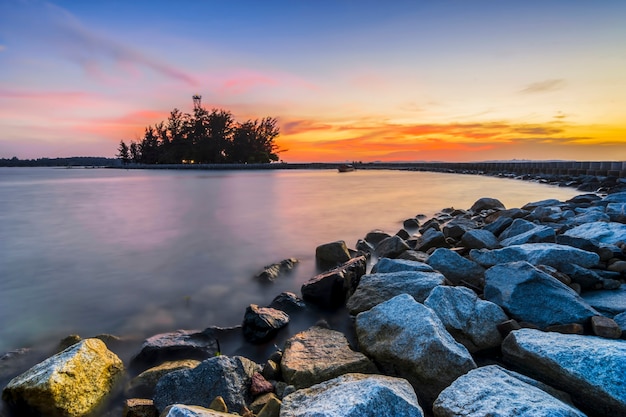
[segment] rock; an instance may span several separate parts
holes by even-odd
[[[277,396],[272,392],[260,395],[254,399],[254,400],[250,405],[250,409],[253,413],[257,414],[264,408],[267,403],[273,399],[279,400]]]
[[[556,332],[566,334],[584,334],[584,328],[582,324],[576,323],[570,323],[566,324],[548,326],[545,331],[552,332]]]
[[[264,267],[262,271],[256,275],[256,278],[265,281],[271,282],[278,278],[282,274],[291,271],[299,261],[294,258],[289,258],[277,263],[275,263]]]
[[[606,269],[613,272],[626,273],[626,261],[618,261],[611,263]]]
[[[175,404],[167,407],[160,415],[160,417],[233,417],[232,414],[216,411],[200,406],[179,404]]]
[[[411,236],[408,231],[404,230],[406,229],[401,229],[396,233],[396,237],[397,236],[404,240],[409,239]]]
[[[355,292],[348,300],[346,305],[350,313],[354,315],[371,308],[400,294],[408,294],[415,298],[418,302],[423,302],[434,288],[439,285],[443,285],[445,281],[445,277],[441,274],[437,272],[399,271],[400,272],[367,274],[363,276],[360,283]]]
[[[575,227],[565,232],[564,235],[569,236],[582,238],[605,244],[614,244],[620,241],[626,241],[626,224],[614,222],[592,222]]]
[[[515,219],[509,228],[508,228],[499,236],[501,245],[506,246],[518,245],[530,243],[534,243],[547,242],[554,243],[556,239],[556,232],[550,227],[535,224],[522,219]]]
[[[626,203],[626,192],[619,192],[617,193],[609,194],[601,200],[601,203],[607,204],[610,203]]]
[[[555,199],[544,199],[546,200],[541,200],[536,202],[532,202],[528,203],[521,207],[521,209],[529,211],[533,211],[537,208],[541,208],[553,206],[558,206],[562,204],[559,200]]]
[[[438,396],[433,406],[433,412],[436,417],[479,416],[522,416],[543,417],[564,416],[573,417],[586,417],[583,413],[539,388],[526,382],[528,378],[516,373],[504,369],[499,366],[492,365],[479,368],[470,371],[456,380]]]
[[[449,281],[455,285],[459,285],[466,281],[476,287],[482,288],[484,284],[484,268],[472,261],[461,256],[457,253],[451,250],[444,248],[439,248],[433,252],[429,258],[427,263],[436,270],[442,273]]]
[[[576,264],[583,267],[589,268],[597,265],[599,261],[599,256],[595,253],[585,251],[565,245],[561,245],[550,243],[535,243],[510,246],[501,249],[491,250],[482,249],[470,251],[470,258],[482,266],[489,267],[499,264],[520,261],[526,261],[534,265],[539,265],[543,264],[551,266],[560,270],[564,266],[571,264]]]
[[[568,276],[573,283],[579,284],[582,289],[596,288],[598,284],[602,283],[602,278],[597,274],[589,269],[579,266],[575,264],[565,264],[560,266],[560,271]]]
[[[0,357],[0,381],[7,381],[25,371],[34,363],[40,360],[38,352],[31,348],[20,348],[1,354]]]
[[[243,321],[243,335],[250,343],[262,343],[269,340],[275,336],[278,331],[289,323],[289,317],[285,312],[271,308],[265,307],[260,307],[255,304],[251,304],[246,309]]]
[[[127,385],[125,389],[125,393],[127,397],[152,398],[156,384],[161,377],[168,373],[183,369],[192,369],[199,365],[201,361],[195,360],[181,360],[179,361],[171,361],[165,362],[156,367],[151,368],[134,377]]]
[[[607,317],[601,316],[595,316],[591,318],[591,324],[592,330],[594,334],[600,337],[611,339],[620,339],[622,331],[620,327],[614,320]]]
[[[302,310],[306,308],[306,304],[295,294],[291,292],[282,292],[274,298],[268,306],[270,308],[282,311],[288,314],[294,313]]]
[[[462,287],[437,286],[433,289],[423,304],[432,309],[441,320],[447,330],[454,338],[458,342],[465,346],[470,353],[490,348],[499,347],[503,340],[496,325],[509,319],[502,309],[495,304],[488,301],[480,300],[472,290]]]
[[[140,351],[131,361],[131,367],[138,369],[147,369],[165,361],[185,359],[195,359],[202,360],[214,356],[218,351],[218,346],[216,338],[208,332],[196,330],[179,330],[169,333],[158,334],[145,340]]]
[[[443,228],[443,233],[446,238],[451,238],[455,240],[459,240],[467,231],[475,229],[477,226],[477,222],[471,219],[460,217],[452,220],[446,224]]]
[[[350,259],[350,254],[345,242],[346,241],[340,240],[341,241],[332,242],[320,245],[316,249],[316,259],[319,263],[326,264],[338,264],[346,262]]]
[[[478,200],[471,206],[470,211],[476,213],[483,211],[496,209],[497,210],[504,210],[505,206],[498,200],[493,198],[483,197]]]
[[[427,229],[418,240],[415,248],[416,250],[425,252],[432,248],[449,247],[449,245],[445,238],[443,233],[434,229]]]
[[[117,385],[124,373],[123,363],[115,354],[108,350],[105,344],[98,339],[85,339],[69,347],[65,350],[41,362],[10,381],[4,389],[2,397],[5,401],[23,413],[33,411],[48,416],[76,417],[95,412],[105,402]]]
[[[154,406],[152,399],[136,398],[132,398],[124,401],[123,417],[158,417],[158,412]]]
[[[282,404],[278,398],[274,397],[269,400],[265,405],[258,413],[256,417],[279,417]]]
[[[380,258],[394,258],[398,256],[403,252],[407,250],[411,249],[405,241],[399,236],[395,235],[385,239],[378,243],[375,248],[375,254]]]
[[[405,271],[413,271],[430,272],[434,272],[433,268],[427,264],[423,262],[409,260],[382,258],[371,268],[371,273],[387,273]]]
[[[355,247],[357,251],[360,251],[364,253],[370,253],[374,252],[374,248],[371,244],[366,241],[360,238],[357,242]]]
[[[606,206],[606,213],[609,217],[611,222],[626,223],[626,203],[611,203]]]
[[[344,304],[347,296],[356,288],[362,276],[366,272],[367,261],[365,257],[361,256],[351,260],[336,268],[315,276],[301,286],[301,292],[304,299],[325,308],[335,308]]]
[[[346,337],[340,332],[315,326],[303,332],[299,333],[288,339],[285,345],[281,366],[282,373],[285,381],[298,389],[310,386],[336,377],[343,374],[352,372],[363,373],[373,373],[377,371],[375,366],[364,354],[351,350]]]
[[[228,407],[225,402],[224,399],[220,396],[218,396],[213,399],[213,401],[209,404],[208,408],[215,411],[227,413],[228,411]]]
[[[513,318],[519,321],[526,321],[542,327],[558,324],[577,323],[583,323],[598,313],[577,294],[568,287],[556,279],[526,262],[521,261],[512,263],[497,265],[487,270],[485,274],[485,284],[484,295],[486,299],[500,306]]]
[[[624,338],[626,335],[626,313],[621,313],[613,318],[613,319],[620,327],[622,331],[622,337]]]
[[[492,222],[484,226],[482,230],[488,231],[492,233],[496,236],[498,236],[511,225],[513,221],[513,217],[504,216],[500,216]],[[497,212],[500,213],[502,212]]]
[[[515,320],[514,319],[510,319],[502,322],[497,325],[497,328],[500,333],[503,337],[507,336],[511,331],[521,329],[521,327],[519,323]]]
[[[498,248],[500,245],[499,241],[493,233],[487,230],[481,229],[472,229],[464,233],[461,238],[461,245],[469,249],[484,249],[482,248],[493,249]]]
[[[626,415],[626,391],[623,386],[626,379],[626,342],[606,339],[590,336],[570,335],[555,333],[547,333],[530,329],[521,329],[510,333],[503,342],[502,349],[504,360],[527,372],[554,387],[570,393],[575,404],[585,411],[591,411],[593,415],[604,416]]]
[[[171,372],[160,379],[155,389],[154,404],[161,413],[168,406],[174,404],[184,404],[208,407],[216,396],[222,396],[230,411],[241,412],[243,408],[251,399],[249,388],[253,374],[260,371],[260,367],[246,358],[238,356],[230,357],[222,355],[205,360],[195,368]]]
[[[250,386],[250,394],[254,397],[263,394],[272,392],[274,389],[273,385],[268,381],[258,372],[253,374]]]
[[[415,261],[424,263],[428,260],[429,256],[428,253],[411,250],[407,250],[397,257],[397,259],[401,259]]]
[[[281,379],[280,365],[276,362],[272,360],[267,360],[263,367],[262,374],[266,379],[275,380]]]
[[[375,246],[383,240],[392,236],[388,233],[381,230],[373,230],[373,231],[368,232],[365,238],[366,241]]]
[[[477,367],[466,348],[454,340],[435,313],[429,308],[419,303],[407,294],[402,294],[374,307],[370,310],[356,316],[356,331],[359,345],[364,353],[373,358],[385,374],[406,378],[413,386],[420,399],[430,405],[440,392],[454,381],[459,376]]]
[[[403,225],[404,228],[409,229],[416,229],[420,226],[420,222],[419,221],[417,218],[411,218],[404,220]]]
[[[280,417],[378,417],[383,416],[406,417],[423,417],[423,413],[416,396],[410,384],[402,379],[379,375],[365,375],[353,373],[341,376],[326,382],[296,392],[284,398],[281,410]]]
[[[582,298],[595,309],[601,313],[611,317],[626,312],[626,285],[621,285],[619,289],[615,290],[607,290],[589,291],[582,294]]]

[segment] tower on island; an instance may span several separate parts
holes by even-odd
[[[194,109],[200,109],[201,107],[201,100],[202,96],[197,94],[192,96],[194,105]]]

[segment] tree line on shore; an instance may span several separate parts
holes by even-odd
[[[76,166],[96,166],[100,167],[105,166],[118,166],[120,162],[116,159],[103,157],[78,157],[56,158],[20,159],[16,157],[9,158],[0,158],[0,166],[5,167],[52,167],[65,166],[69,167]]]
[[[249,163],[267,163],[279,160],[278,154],[280,151],[274,141],[280,133],[276,118],[267,117],[243,122],[236,122],[231,112],[221,109],[212,109],[210,112],[201,106],[195,106],[193,114],[183,113],[178,109],[172,110],[167,120],[146,127],[142,140],[132,141],[128,145],[122,140],[119,145],[117,156],[123,163],[164,164],[199,163],[208,164]]]

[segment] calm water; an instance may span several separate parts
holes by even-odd
[[[0,168],[0,352],[76,333],[86,337],[101,333],[144,336],[180,328],[203,328],[212,325],[229,326],[239,324],[249,303],[265,304],[284,289],[298,293],[302,283],[315,274],[314,253],[317,245],[341,239],[353,248],[357,240],[376,227],[395,234],[404,219],[420,214],[431,215],[445,207],[466,208],[483,195],[498,198],[508,207],[518,207],[526,203],[548,198],[568,199],[577,191],[519,181],[475,176],[397,171],[362,171],[340,174],[333,170],[266,171],[161,171],[92,169]],[[252,278],[264,265],[294,256],[302,261],[293,274],[281,278],[274,285],[261,285]]]

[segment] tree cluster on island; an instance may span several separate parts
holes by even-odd
[[[213,109],[209,112],[201,106],[195,106],[193,114],[183,113],[178,109],[172,110],[167,120],[147,127],[141,140],[133,141],[128,145],[122,140],[119,145],[117,156],[124,164],[132,163],[151,164],[178,164],[193,163],[200,164],[259,163],[268,163],[279,160],[278,155],[280,151],[274,141],[279,134],[277,119],[268,117],[258,120],[250,120],[240,123],[235,121],[231,112],[221,109]]]

